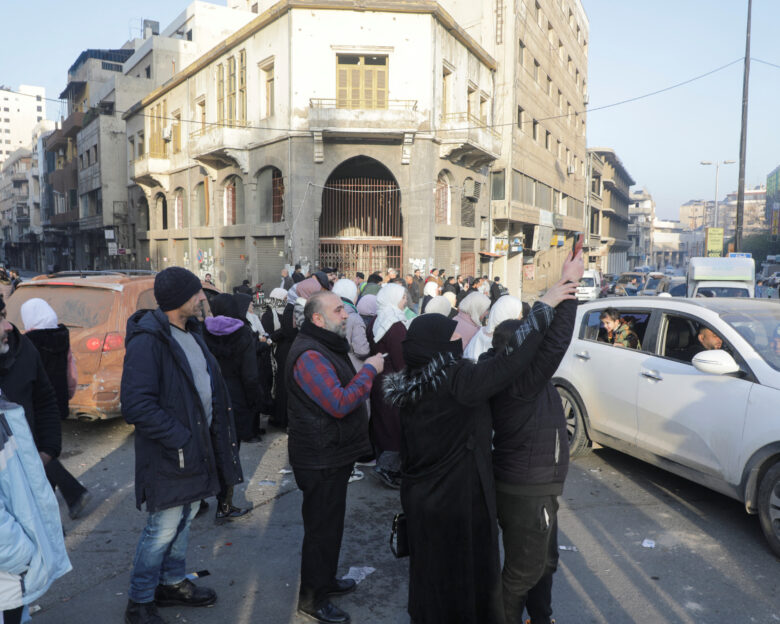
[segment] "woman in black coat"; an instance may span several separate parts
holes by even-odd
[[[403,348],[407,369],[387,377],[384,387],[388,401],[401,408],[402,446],[402,470],[401,501],[407,520],[410,555],[410,570],[408,611],[415,624],[504,624],[500,585],[500,571],[494,485],[491,463],[491,438],[492,428],[489,398],[506,386],[528,366],[553,316],[552,307],[564,299],[573,298],[576,284],[559,284],[550,289],[522,325],[509,349],[486,362],[474,363],[462,357],[462,342],[455,332],[456,322],[436,314],[417,317],[410,325]]]

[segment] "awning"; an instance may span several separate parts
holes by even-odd
[[[478,253],[482,256],[488,257],[495,258],[503,257],[503,254],[496,253],[492,252],[481,251]]]

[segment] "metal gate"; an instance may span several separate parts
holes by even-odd
[[[347,178],[328,182],[323,194],[320,222],[320,266],[333,266],[344,272],[351,274],[358,271],[368,274],[375,271],[383,271],[391,267],[401,269],[403,264],[402,230],[400,191],[393,180],[366,178]]]
[[[465,277],[468,276],[476,276],[476,267],[474,247],[474,239],[461,239],[460,268],[459,273]]]

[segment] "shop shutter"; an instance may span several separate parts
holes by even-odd
[[[451,250],[452,239],[446,238],[436,238],[434,251],[435,253],[435,267],[439,269],[443,268],[447,274],[451,274],[453,262]]]
[[[255,252],[255,258],[253,272],[255,283],[262,282],[264,291],[267,296],[272,289],[280,285],[281,281],[280,271],[286,265],[286,258],[284,252],[284,237],[279,236],[275,237],[255,237],[253,240]]]
[[[233,288],[240,285],[244,279],[250,279],[247,274],[248,258],[246,251],[246,241],[244,237],[238,238],[226,238],[222,239],[222,255],[225,263],[220,263],[220,281],[224,283],[223,288],[226,292],[231,293]]]

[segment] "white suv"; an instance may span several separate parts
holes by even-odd
[[[601,285],[601,281],[599,271],[591,270],[585,270],[576,290],[576,297],[579,302],[592,301],[600,297]]]
[[[743,502],[749,514],[759,513],[762,528],[772,550],[780,557],[780,397],[780,304],[761,299],[632,297],[587,303],[579,307],[573,340],[554,378],[567,416],[572,457],[584,452],[592,441],[624,452]],[[600,314],[611,307],[638,341],[637,349],[610,344]],[[701,329],[711,330],[702,334],[708,350],[699,341]]]

